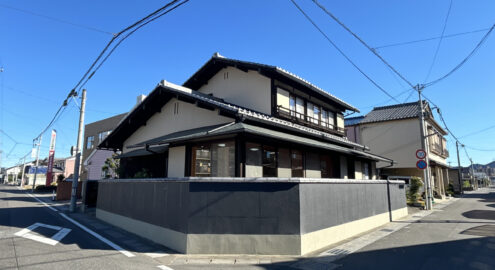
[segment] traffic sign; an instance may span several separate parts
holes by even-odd
[[[426,169],[427,165],[426,161],[424,160],[418,160],[416,164],[416,166],[417,168],[422,170]]]
[[[416,152],[416,157],[419,159],[425,159],[426,157],[426,152],[422,149],[418,149]]]

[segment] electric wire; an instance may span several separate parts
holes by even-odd
[[[439,41],[437,44],[433,58],[424,81],[425,83],[429,78],[430,76],[435,63],[437,58],[438,54],[443,38],[448,21],[451,11],[453,0],[450,0],[450,2],[446,17],[444,21],[443,28],[440,37]]]
[[[476,135],[482,133],[491,129],[495,128],[495,125],[494,125],[487,127],[477,131],[475,131],[459,137],[460,138],[464,138]]]
[[[41,14],[26,10],[10,6],[4,4],[0,4],[0,7],[13,10],[27,14],[35,16],[40,17],[54,21],[65,24],[70,25],[88,30],[105,34],[112,35],[112,36],[115,34],[110,32],[93,27],[85,25],[75,23],[60,19]]]
[[[349,63],[353,66],[365,77],[376,87],[385,94],[397,102],[399,102],[396,98],[383,88],[370,77],[349,58],[325,33],[309,16],[294,0],[290,0],[293,4],[304,16],[325,38]]]
[[[329,16],[340,25],[348,32],[353,36],[363,45],[371,52],[377,57],[391,70],[395,73],[411,87],[415,86],[408,80],[399,72],[391,65],[375,50],[370,46],[362,39],[349,28],[334,15],[321,4],[316,0],[312,0],[314,4],[315,4]]]
[[[82,82],[87,78],[85,77],[91,78],[94,74],[92,70],[103,56],[105,53],[109,48],[114,41],[121,35],[131,29],[140,24],[149,18],[153,17],[156,14],[176,3],[179,0],[174,0],[169,2],[165,5],[148,15],[134,23],[115,34],[112,38],[106,45],[104,48],[93,62],[85,73],[79,81],[73,88],[73,89],[77,89]],[[87,76],[91,73],[89,77]]]
[[[471,34],[488,31],[491,28],[485,28],[481,29],[470,31],[463,32],[446,35],[429,38],[415,40],[403,42],[393,43],[374,47],[372,48],[376,50],[380,49],[392,47],[399,46],[407,45],[417,43],[435,40],[437,39],[444,38],[442,39],[449,38],[464,35]]]
[[[94,75],[96,71],[100,68],[104,61],[108,59],[109,55],[106,56],[103,61],[97,67],[94,71],[93,69],[103,57],[112,44],[119,36],[137,26],[137,29],[133,30],[121,40],[120,39],[119,43],[111,50],[110,55],[122,41],[133,33],[138,29],[152,21],[166,14],[170,11],[190,0],[184,1],[181,3],[168,10],[166,9],[180,1],[178,0],[173,0],[141,19],[113,35],[112,39],[108,42],[104,48],[90,66],[78,82],[69,93],[67,97],[57,111],[47,126],[43,130],[34,140],[36,140],[50,128],[59,116],[62,110],[68,103],[71,97],[77,96],[77,92],[76,89],[81,89],[82,88],[81,84],[85,85],[90,78]]]
[[[448,77],[456,71],[466,63],[477,51],[486,40],[493,31],[495,27],[494,23],[492,26],[486,33],[474,48],[462,61],[451,70],[444,75],[434,80],[424,84],[425,88],[433,85],[443,80]]]
[[[190,0],[184,0],[171,8],[157,15],[153,18],[145,22],[138,26],[130,32],[126,34],[123,38],[119,40],[117,44],[114,46],[93,71],[89,77],[79,86],[79,92],[86,84],[92,77],[108,59],[119,45],[126,39],[135,32],[146,25],[163,16],[174,10],[184,4],[188,2]],[[178,1],[174,1],[172,2],[176,2]]]

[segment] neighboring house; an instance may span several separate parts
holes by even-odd
[[[22,170],[22,165],[21,167],[17,166],[12,166],[14,167],[7,168],[5,171],[5,182],[8,182],[9,180],[14,181],[20,181],[20,179],[18,176],[19,174]]]
[[[36,186],[43,185],[45,185],[46,181],[46,176],[48,168],[47,166],[39,166],[36,170],[36,166],[32,165],[25,167],[24,185],[32,185],[34,184],[35,172],[36,174]],[[62,174],[63,172],[62,170],[54,167],[53,170],[53,176],[52,183],[57,181],[56,180],[56,175]]]
[[[381,162],[376,165],[380,169],[382,177],[393,176],[417,176],[423,178],[423,171],[416,168],[417,159],[415,154],[418,149],[421,149],[421,140],[420,123],[418,118],[420,109],[419,102],[413,102],[388,106],[376,107],[364,117],[354,117],[346,119],[346,131],[349,139],[353,138],[354,142],[366,145],[370,148],[371,152],[395,160],[392,166]],[[433,190],[439,195],[443,197],[448,186],[449,180],[449,167],[446,161],[449,155],[445,137],[447,133],[435,120],[428,103],[424,101],[424,106],[426,114],[425,122],[427,133],[427,146],[429,149],[429,156],[431,172],[432,186]]]
[[[392,160],[370,153],[367,147],[348,140],[345,135],[343,113],[347,111],[359,111],[354,107],[303,79],[278,67],[226,58],[216,54],[181,86],[162,81],[143,102],[133,109],[99,145],[99,149],[122,151],[120,156],[122,178],[173,177],[293,177],[322,178],[376,179],[375,166],[376,161],[391,164]]]
[[[82,160],[81,180],[94,179],[102,179],[102,167],[107,157],[112,157],[113,151],[103,150],[97,149],[97,145],[103,141],[122,120],[128,113],[124,113],[85,125],[85,130]]]

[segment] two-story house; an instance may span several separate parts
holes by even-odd
[[[104,140],[126,115],[126,113],[124,113],[90,123],[85,125],[84,141],[82,159],[81,180],[93,180],[102,179],[102,168],[104,165],[105,160],[113,155],[113,151],[103,150],[97,149],[98,144]]]
[[[301,78],[278,67],[231,59],[216,54],[181,86],[163,81],[151,92],[145,100],[132,110],[108,136],[99,145],[100,149],[120,150],[121,178],[198,177],[280,177],[376,179],[375,164],[379,161],[390,164],[392,160],[370,153],[367,147],[348,140],[345,135],[343,113],[347,111],[359,111],[354,107]]]
[[[373,153],[395,160],[393,166],[380,162],[376,165],[380,170],[380,175],[384,177],[406,177],[417,176],[423,178],[423,171],[415,167],[417,162],[416,151],[421,148],[421,134],[419,118],[418,118],[420,110],[419,102],[406,103],[380,107],[376,107],[365,116],[352,117],[346,119],[346,130],[348,138],[357,143],[367,145]],[[435,120],[428,102],[424,102],[424,106],[426,114],[425,123],[427,148],[429,155],[430,164],[429,164],[433,190],[440,196],[444,196],[449,182],[447,159],[449,155],[445,137],[447,133]]]

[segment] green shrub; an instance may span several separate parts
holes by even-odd
[[[463,188],[470,188],[471,186],[470,181],[466,180],[464,181],[463,182]]]
[[[148,169],[144,168],[142,168],[142,170],[138,172],[134,175],[134,178],[152,178],[152,176],[149,172]]]
[[[412,203],[416,203],[418,202],[418,198],[420,197],[418,193],[419,189],[423,186],[423,184],[422,180],[418,177],[412,177],[410,180],[410,184],[409,189],[407,194],[408,198]]]

